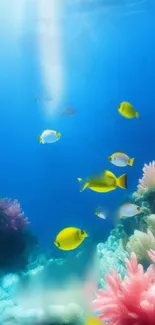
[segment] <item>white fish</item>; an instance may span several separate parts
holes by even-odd
[[[38,136],[38,141],[43,144],[46,143],[53,143],[59,140],[61,136],[61,133],[58,132],[53,130],[46,130],[40,135],[42,136]]]
[[[132,166],[134,162],[135,158],[128,158],[130,157],[126,154],[122,152],[117,152],[108,157],[108,160],[114,165],[118,167],[124,167],[128,165]]]
[[[119,211],[119,215],[121,219],[126,219],[124,218],[132,217],[140,213],[141,210],[140,207],[135,204],[133,204],[129,202],[128,202],[124,204],[123,204],[120,209]]]
[[[106,217],[104,213],[103,209],[104,208],[98,207],[95,212],[95,215],[103,219],[106,219]]]

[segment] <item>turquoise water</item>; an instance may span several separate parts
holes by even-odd
[[[142,175],[142,166],[155,159],[154,148],[154,122],[155,118],[154,107],[154,94],[155,72],[154,64],[155,52],[154,40],[155,34],[154,22],[155,4],[153,0],[115,0],[56,1],[31,1],[21,0],[20,4],[15,0],[12,10],[9,0],[5,0],[0,6],[1,25],[0,52],[0,133],[1,145],[0,178],[1,182],[0,193],[1,198],[8,197],[19,201],[24,212],[30,223],[29,228],[37,239],[39,249],[43,252],[48,252],[50,258],[72,258],[85,249],[90,255],[98,243],[106,241],[116,223],[115,215],[118,208],[137,188],[138,180]],[[128,180],[128,187],[126,191],[119,188],[111,192],[102,194],[93,192],[88,189],[81,193],[77,178],[81,177],[85,179],[95,173],[99,173],[105,168],[110,170],[117,176],[127,172]],[[55,238],[59,231],[68,226],[74,226],[85,230],[89,234],[88,242],[80,246],[75,253],[64,252],[57,249],[54,245]],[[131,157],[135,157],[135,162],[132,168],[128,166],[122,170],[110,164],[107,157],[116,151],[124,151]],[[119,115],[117,109],[121,101],[130,101],[140,114],[139,119],[128,120]],[[61,140],[53,144],[40,145],[37,138],[46,128],[59,131],[62,135]],[[107,214],[106,220],[99,219],[94,213],[97,206],[103,206]],[[67,117],[61,115],[68,106],[74,108],[75,115]]]

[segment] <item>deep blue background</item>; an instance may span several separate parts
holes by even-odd
[[[71,118],[59,117],[44,119],[42,112],[42,103],[36,103],[34,99],[41,84],[36,51],[33,41],[29,42],[25,41],[20,48],[19,44],[12,44],[10,39],[1,39],[0,64],[0,197],[6,196],[18,199],[42,245],[48,245],[52,247],[54,238],[63,227],[71,225],[84,228],[89,234],[94,242],[105,238],[105,234],[108,234],[113,224],[112,218],[113,212],[127,195],[135,190],[139,179],[142,175],[143,164],[155,159],[155,95],[155,48],[154,44],[155,34],[155,25],[154,21],[155,5],[153,1],[148,1],[136,6],[136,10],[129,7],[124,12],[118,8],[114,8],[105,14],[100,8],[100,12],[87,8],[87,17],[81,10],[76,16],[74,12],[66,13],[62,21],[63,29],[63,61],[66,79],[66,94],[67,102],[77,110],[77,114]],[[77,181],[77,177],[86,177],[95,172],[100,172],[104,168],[108,168],[118,176],[127,171],[128,176],[128,192],[120,189],[106,194],[100,194],[89,191],[79,192],[80,187]],[[108,162],[107,157],[114,152],[119,150],[124,151],[131,157],[135,157],[135,165],[131,168],[119,169]],[[40,145],[37,140],[37,136],[46,128],[56,129],[62,133],[60,141],[52,145]],[[127,120],[117,113],[117,108],[120,102],[125,100],[132,103],[140,115],[139,119]],[[108,212],[107,221],[102,220],[93,215],[97,205],[102,205]]]

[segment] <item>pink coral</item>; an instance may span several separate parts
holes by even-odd
[[[15,200],[13,201],[7,198],[3,198],[5,199],[0,199],[0,230],[2,230],[4,231],[12,229],[13,230],[17,230],[22,228],[29,224],[28,218],[25,218],[20,206],[20,205],[17,200]]]
[[[108,286],[107,290],[99,290],[97,294],[96,300],[92,303],[96,311],[100,312],[100,319],[108,322],[108,325],[155,325],[155,269],[153,265],[148,268],[146,272],[144,272],[142,265],[138,265],[136,255],[132,253],[130,262],[127,258],[126,261],[126,265],[128,276],[122,281],[118,274],[113,270],[111,270],[110,274],[106,276],[106,279]]]
[[[150,165],[145,164],[143,168],[143,174],[142,179],[139,179],[138,191],[145,191],[152,188],[155,188],[155,161],[153,161],[148,164]]]

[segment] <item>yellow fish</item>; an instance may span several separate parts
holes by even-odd
[[[122,102],[119,106],[118,111],[120,114],[126,118],[130,119],[132,118],[136,118],[134,117],[138,118],[139,117],[139,113],[136,111],[135,110],[132,105],[128,102]]]
[[[86,237],[88,237],[87,233],[85,231],[75,227],[69,227],[65,228],[61,231],[60,231],[55,240],[54,243],[56,247],[62,250],[73,250],[77,248],[83,242]]]
[[[127,188],[127,175],[125,174],[121,175],[118,179],[111,171],[105,170],[104,171],[101,175],[88,179],[86,182],[83,182],[83,181],[82,178],[78,178],[78,181],[83,183],[82,187],[80,191],[81,192],[85,190],[87,188],[91,189],[93,191],[102,193],[107,192],[114,190],[118,187],[125,189]]]

